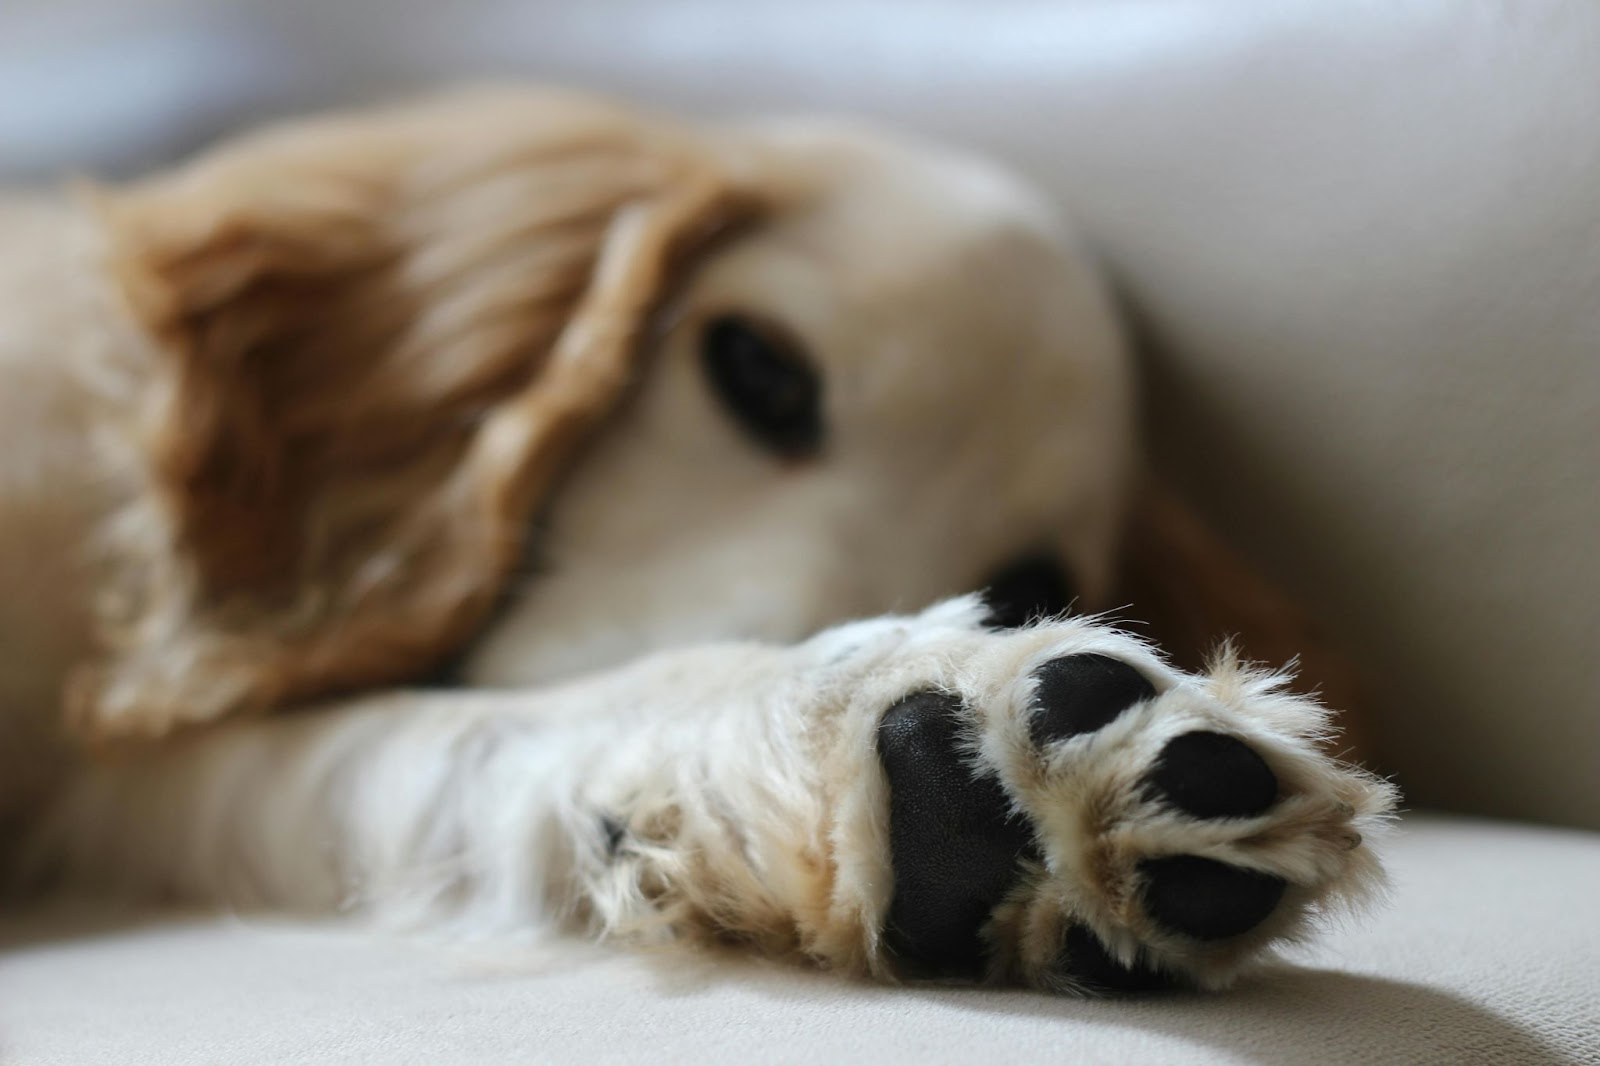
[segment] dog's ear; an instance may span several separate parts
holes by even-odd
[[[1277,667],[1296,660],[1295,688],[1315,692],[1339,714],[1340,746],[1358,757],[1370,756],[1370,730],[1363,718],[1360,676],[1353,663],[1299,605],[1228,546],[1201,516],[1168,487],[1152,477],[1137,495],[1129,514],[1114,600],[1123,606],[1117,611],[1160,645],[1182,668],[1199,670],[1229,640],[1240,657]]]
[[[678,264],[749,206],[729,170],[689,135],[588,101],[471,101],[305,124],[244,143],[174,174],[97,197],[117,281],[151,348],[139,388],[148,399],[131,432],[147,479],[133,507],[114,524],[114,556],[128,564],[106,621],[107,657],[76,677],[69,700],[90,735],[157,735],[178,724],[416,677],[431,669],[481,625],[519,559],[530,513],[578,440],[608,412],[629,383],[642,332]]]

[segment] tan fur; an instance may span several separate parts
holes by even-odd
[[[176,725],[416,677],[469,636],[489,612],[521,550],[529,513],[582,436],[610,410],[630,381],[630,359],[681,255],[752,206],[729,167],[682,131],[595,104],[514,96],[394,114],[332,120],[238,145],[147,185],[96,197],[117,278],[132,310],[158,344],[130,430],[149,482],[112,527],[123,571],[103,603],[109,658],[74,679],[72,709],[92,735],[159,734]]]

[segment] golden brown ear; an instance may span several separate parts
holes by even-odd
[[[642,331],[678,261],[747,206],[735,181],[689,136],[585,100],[518,96],[311,123],[247,143],[152,183],[99,197],[116,273],[136,320],[154,342],[134,442],[144,460],[149,484],[113,530],[126,572],[106,618],[107,658],[76,677],[70,700],[92,736],[158,735],[177,724],[420,676],[456,648],[484,621],[520,555],[530,512],[583,435],[609,411],[629,382]]]
[[[1227,546],[1196,512],[1183,503],[1170,488],[1153,479],[1144,486],[1130,512],[1116,602],[1127,604],[1119,613],[1146,626],[1146,633],[1186,669],[1200,669],[1227,639],[1244,658],[1278,667],[1297,659],[1295,688],[1314,692],[1339,713],[1340,747],[1359,757],[1370,756],[1370,731],[1362,716],[1361,682],[1353,664],[1291,599]]]

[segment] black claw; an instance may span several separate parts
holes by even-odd
[[[1039,745],[1098,730],[1111,722],[1130,706],[1154,697],[1157,691],[1149,680],[1127,663],[1106,655],[1085,653],[1061,657],[1046,663],[1035,672],[1037,683],[1030,734],[1035,744]]]
[[[982,927],[1014,882],[1020,857],[1036,851],[1028,822],[1012,816],[1008,798],[997,778],[974,777],[962,744],[961,700],[945,693],[925,692],[906,697],[887,711],[878,728],[878,751],[889,785],[890,847],[895,886],[883,932],[888,949],[897,960],[917,970],[946,975],[981,976],[983,965]]]
[[[1139,960],[1131,968],[1119,963],[1086,925],[1075,924],[1068,929],[1064,939],[1058,967],[1059,971],[1087,991],[1102,994],[1130,993],[1160,990],[1175,987],[1176,982],[1168,975]]]
[[[1176,855],[1143,861],[1138,868],[1145,879],[1142,902],[1151,917],[1170,930],[1200,940],[1216,940],[1240,935],[1256,927],[1274,911],[1286,888],[1286,882],[1278,877],[1196,856]]]
[[[1165,746],[1147,782],[1152,790],[1172,805],[1197,818],[1245,817],[1263,813],[1276,802],[1279,782],[1261,755],[1235,737],[1213,732],[1190,732],[1171,739]]]

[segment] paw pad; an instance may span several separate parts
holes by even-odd
[[[1149,680],[1125,662],[1105,655],[1086,653],[1060,657],[1044,664],[1034,674],[1036,685],[1030,729],[1031,739],[1038,746],[1099,730],[1132,706],[1154,697],[1157,692]]]
[[[1105,994],[1151,991],[1174,987],[1175,983],[1170,977],[1140,961],[1130,968],[1117,961],[1086,925],[1074,924],[1066,932],[1056,970],[1086,991]]]
[[[1059,656],[1033,669],[1027,707],[1003,704],[1004,713],[947,691],[915,692],[891,706],[877,722],[877,755],[886,780],[889,847],[893,885],[880,929],[885,954],[905,976],[997,976],[1019,971],[1041,986],[1105,995],[1169,988],[1196,975],[1226,976],[1258,943],[1205,945],[1273,930],[1266,924],[1279,909],[1312,906],[1325,885],[1297,879],[1293,894],[1285,877],[1208,856],[1260,855],[1236,860],[1273,869],[1278,838],[1250,819],[1270,819],[1287,792],[1316,794],[1317,779],[1301,774],[1287,791],[1267,758],[1276,724],[1218,699],[1206,710],[1205,693],[1184,688],[1169,700],[1158,691],[1160,666],[1137,667],[1113,655],[1086,652]],[[1055,907],[1065,928],[1058,941],[1018,952],[1015,940],[1043,927],[1033,920]],[[1343,836],[1318,838],[1332,844],[1359,845],[1350,805],[1331,816]],[[1119,960],[1095,928],[1124,946],[1139,945],[1137,953]],[[1117,728],[1089,743],[1062,744],[1117,722]],[[1036,834],[1059,832],[1047,862]],[[1098,760],[1117,760],[1109,774],[1083,773]],[[1190,943],[1180,947],[1153,935],[1156,928]],[[1230,843],[1250,845],[1239,852],[1217,850]],[[1072,834],[1071,826],[1088,826],[1083,841]],[[1020,725],[1033,745],[1015,743]],[[1001,729],[1002,748],[986,743]],[[1011,775],[1014,759],[1028,772]],[[1009,795],[1000,775],[1021,794]],[[1245,735],[1261,736],[1259,750]],[[1142,661],[1132,644],[1127,658]]]
[[[1246,817],[1264,813],[1277,800],[1278,780],[1263,758],[1242,741],[1221,733],[1198,731],[1179,735],[1165,745],[1147,782],[1152,790],[1176,808],[1196,818]]]
[[[890,846],[895,885],[884,929],[887,947],[899,960],[936,973],[976,975],[981,969],[983,956],[982,926],[1014,882],[1019,859],[1034,848],[1030,825],[1012,815],[1010,801],[996,777],[974,775],[961,743],[961,699],[945,693],[924,692],[905,697],[886,712],[878,727],[878,752],[889,784]]]
[[[1223,939],[1248,932],[1267,918],[1277,906],[1287,886],[1282,878],[1196,856],[1178,855],[1146,860],[1138,865],[1145,880],[1143,899],[1146,912],[1161,925],[1174,932],[1203,941]]]

